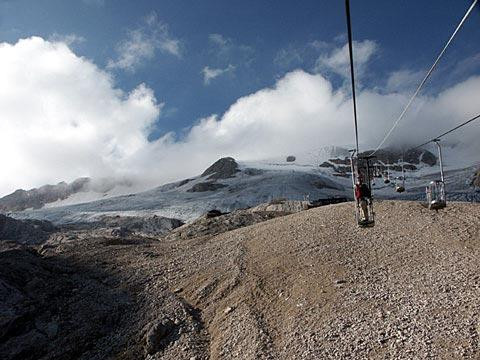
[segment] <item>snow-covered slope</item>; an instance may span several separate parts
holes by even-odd
[[[310,166],[291,164],[277,164],[261,165],[257,163],[241,163],[238,171],[232,178],[213,180],[206,176],[202,176],[164,185],[148,191],[105,199],[81,204],[46,208],[13,213],[16,218],[36,218],[47,219],[55,223],[64,223],[84,221],[90,221],[103,214],[115,214],[145,216],[154,214],[179,219],[186,221],[192,220],[209,210],[214,209],[225,211],[249,207],[278,198],[284,198],[300,200],[350,196],[349,179],[337,179],[314,166]],[[208,188],[217,188],[209,192]]]
[[[189,221],[214,208],[226,212],[267,202],[277,198],[284,198],[294,200],[314,200],[336,197],[352,199],[351,180],[347,173],[340,173],[332,168],[318,167],[321,161],[328,159],[328,151],[320,157],[318,153],[294,155],[296,161],[287,161],[286,157],[255,162],[243,162],[234,165],[232,172],[232,158],[220,159],[226,164],[215,164],[211,166],[227,173],[213,175],[207,171],[203,175],[164,185],[148,191],[104,198],[100,200],[84,198],[85,202],[76,204],[83,199],[72,197],[48,205],[42,209],[17,212],[10,214],[18,218],[27,218],[46,219],[58,224],[75,222],[92,221],[102,215],[146,216],[157,215]],[[415,170],[406,172],[406,192],[401,194],[394,192],[394,181],[388,185],[384,183],[382,178],[375,179],[374,192],[375,198],[391,198],[420,200],[424,198],[424,187],[430,181],[439,177],[439,167],[419,163]],[[450,199],[473,201],[480,201],[480,193],[470,184],[478,164],[467,166],[446,156],[445,164],[447,189]],[[344,149],[337,148],[338,157],[344,159],[346,154]],[[391,172],[392,180],[402,174],[398,172]]]

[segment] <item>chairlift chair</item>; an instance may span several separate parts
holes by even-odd
[[[446,207],[446,200],[445,185],[443,167],[443,162],[442,151],[439,143],[440,139],[434,139],[433,142],[437,145],[439,160],[440,171],[440,175],[441,179],[432,181],[429,184],[426,188],[426,195],[427,205],[429,209],[434,210],[438,210]]]
[[[355,198],[355,188],[357,183],[360,183],[360,178],[368,187],[371,195],[369,199],[367,199],[367,212],[366,217],[363,213],[360,202],[356,198],[355,201],[355,219],[359,227],[373,227],[375,224],[375,213],[373,207],[372,182],[373,169],[370,163],[371,157],[368,156],[362,157],[355,156],[356,151],[352,149],[352,153],[350,158],[351,162],[352,184]]]
[[[434,210],[438,210],[446,207],[445,185],[443,181],[439,180],[435,180],[430,182],[426,189],[427,204],[429,209]]]
[[[401,193],[405,191],[405,188],[403,184],[398,182],[396,182],[395,189],[396,192]],[[397,179],[399,180],[398,177]]]
[[[405,180],[404,167],[404,163],[402,160],[402,176],[396,178],[395,185],[395,191],[399,193],[403,193],[405,190]]]
[[[389,184],[390,182],[389,165],[388,163],[386,166],[386,169],[383,174],[384,182],[385,184]]]

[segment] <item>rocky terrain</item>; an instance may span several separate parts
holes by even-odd
[[[4,215],[0,214],[0,240],[9,240],[14,241],[20,244],[27,244],[31,245],[40,244],[46,241],[49,237],[51,233],[57,230],[53,224],[47,221],[37,220],[28,220],[20,221]]]
[[[352,203],[329,205],[282,216],[279,212],[269,215],[264,211],[268,206],[226,214],[214,212],[164,235],[135,233],[113,234],[95,229],[59,227],[38,245],[22,245],[13,239],[0,240],[0,353],[4,359],[269,359],[368,359],[455,358],[476,359],[480,358],[480,277],[478,270],[480,255],[480,205],[451,202],[446,209],[436,212],[429,211],[416,202],[383,201],[376,204],[377,222],[375,228],[361,229],[353,225]]]

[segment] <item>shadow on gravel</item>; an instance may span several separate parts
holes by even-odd
[[[131,299],[125,290],[117,289],[107,286],[115,281],[112,276],[97,268],[76,263],[72,260],[60,256],[42,257],[33,250],[21,248],[0,251],[0,350],[1,358],[6,360],[23,359],[69,359],[78,358],[99,359],[112,356],[127,343],[126,333],[118,330],[127,328],[133,320],[129,314],[131,310]]]

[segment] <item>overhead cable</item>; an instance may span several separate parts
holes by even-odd
[[[435,61],[428,71],[426,75],[421,82],[403,110],[383,139],[375,149],[370,155],[374,155],[381,147],[386,141],[403,118],[405,114],[424,85],[434,70],[450,44],[466,20],[472,11],[478,0],[474,0],[474,1],[469,8],[458,25],[453,33],[437,57]]]
[[[474,117],[449,130],[415,147],[410,150],[414,150],[430,143],[443,137],[448,134],[449,134],[466,125],[480,118],[480,114],[479,114]]]

